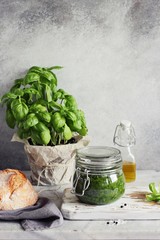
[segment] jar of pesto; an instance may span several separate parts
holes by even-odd
[[[77,150],[76,159],[75,171],[73,179],[73,186],[72,191],[78,198],[81,202],[90,204],[99,205],[107,204],[111,203],[115,201],[121,197],[125,191],[125,181],[122,169],[122,161],[121,154],[119,150],[115,148],[102,146],[90,146]]]

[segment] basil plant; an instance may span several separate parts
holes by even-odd
[[[60,69],[63,67],[57,66],[47,68],[43,68],[36,66],[34,66],[29,69],[27,73],[24,77],[20,79],[16,79],[14,84],[10,90],[10,91],[3,95],[0,100],[3,105],[6,105],[6,122],[10,128],[17,128],[18,136],[22,139],[27,139],[31,144],[36,145],[45,145],[52,146],[60,144],[66,144],[69,142],[73,142],[74,136],[78,134],[84,137],[87,133],[87,130],[85,118],[84,114],[82,110],[78,109],[77,103],[74,97],[66,92],[62,89],[57,89],[57,78],[53,70]]]

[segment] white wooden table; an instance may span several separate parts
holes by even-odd
[[[19,239],[35,239],[39,240],[43,239],[47,240],[51,239],[60,240],[74,240],[85,239],[83,240],[94,239],[98,240],[101,239],[160,239],[160,218],[155,220],[143,219],[144,218],[142,215],[142,219],[136,220],[128,219],[130,220],[118,219],[120,218],[114,219],[94,220],[64,220],[63,226],[54,229],[32,232],[26,232],[23,230],[18,222],[10,222],[0,221],[0,239],[6,239],[10,240]],[[145,192],[149,191],[148,186],[150,182],[155,182],[157,185],[160,181],[160,172],[149,170],[145,171],[137,171],[137,180],[134,182],[126,185],[126,191],[131,188],[136,189],[137,187],[142,188]],[[64,186],[60,188],[48,187],[35,187],[37,191],[42,191],[38,194],[54,199],[56,204],[60,209],[62,202],[62,193],[64,188],[69,186]],[[160,205],[156,206],[157,210],[156,217],[159,212],[160,215]],[[151,207],[155,208],[155,205],[150,205]],[[118,222],[117,224],[112,220],[116,220]],[[24,172],[28,175],[30,173]],[[154,215],[155,210],[154,208],[153,215]],[[143,209],[142,214],[143,215],[144,211]],[[136,201],[136,197],[134,196]]]

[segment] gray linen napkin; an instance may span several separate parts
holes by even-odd
[[[0,211],[0,220],[12,220],[12,221],[16,220],[20,220],[21,225],[24,230],[28,231],[41,230],[49,228],[53,228],[62,225],[63,221],[63,217],[61,213],[53,201],[52,201],[47,198],[41,197],[37,202],[35,205],[28,207],[15,210],[4,211]]]

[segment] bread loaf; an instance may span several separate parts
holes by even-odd
[[[12,169],[6,169],[0,171],[0,210],[12,210],[20,208],[23,208],[32,205],[34,205],[38,199],[38,195],[36,191],[34,189],[30,182],[22,172],[18,170]]]

